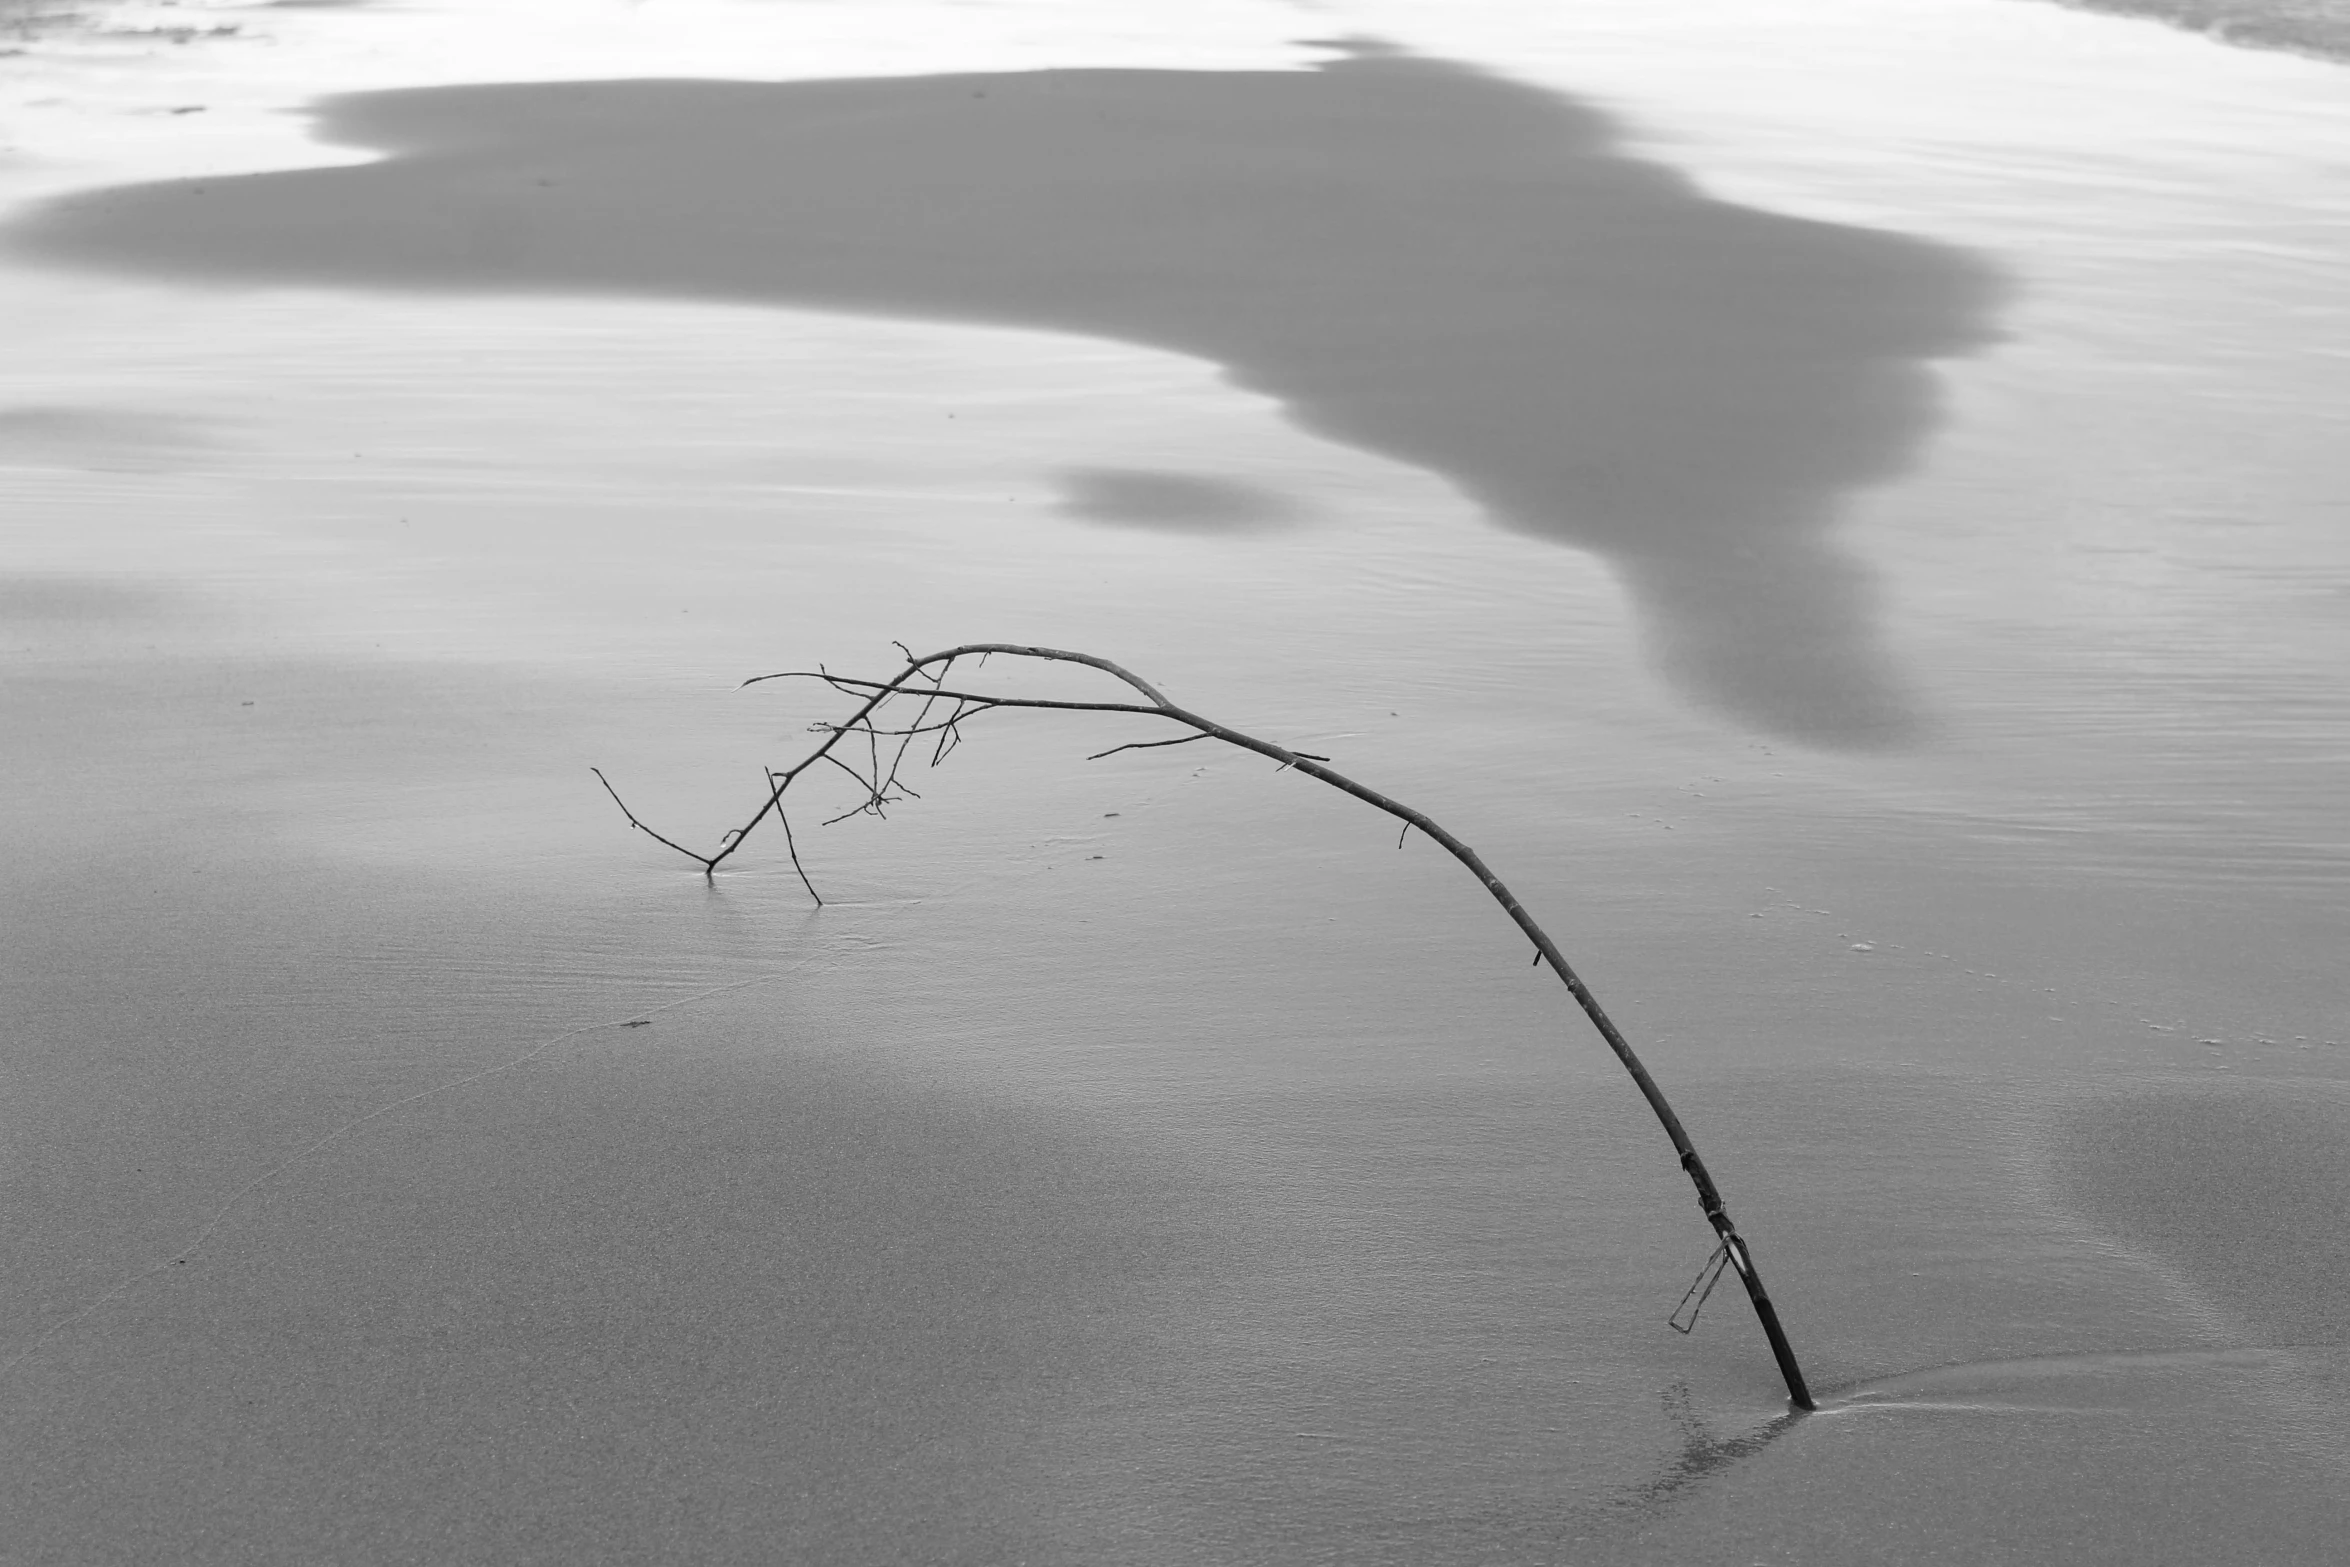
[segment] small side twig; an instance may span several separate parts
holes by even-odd
[[[787,814],[782,808],[780,800],[781,786],[777,781],[777,775],[770,771],[768,777],[773,793],[777,819],[784,833],[789,857],[804,887],[818,908],[825,907],[825,902],[815,888],[798,855],[794,838]]]
[[[1720,1242],[1701,1266],[1697,1276],[1667,1320],[1669,1326],[1685,1336],[1693,1332],[1700,1312],[1731,1262],[1727,1242]]]
[[[1197,733],[1166,740],[1128,743],[1088,755],[1087,760],[1098,760],[1124,751],[1175,746],[1199,742],[1213,737],[1205,733]]]
[[[670,848],[709,867],[716,862],[680,844],[649,827],[635,815],[600,769],[591,766],[591,770],[622,812],[632,827]],[[743,829],[736,829],[737,836]]]

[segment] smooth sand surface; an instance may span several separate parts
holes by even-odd
[[[29,59],[0,358],[0,734],[6,1263],[0,1274],[0,1557],[31,1562],[1712,1563],[2332,1561],[2345,1528],[2343,846],[2339,291],[2325,235],[2337,78],[2054,7],[1919,0],[1897,31],[1874,3],[1442,8],[1422,56],[1296,44],[1291,11],[1213,21],[1254,42],[1086,41],[881,81],[974,8],[705,7],[729,80],[657,46],[674,17],[483,5],[250,10],[244,41]],[[1078,760],[1134,733],[1032,714],[980,729],[912,806],[806,836],[820,914],[771,845],[710,886],[622,823],[585,769],[601,763],[660,826],[714,838],[830,702],[737,679],[794,663],[886,667],[889,637],[1053,641],[1119,656],[1196,708],[1328,754],[1462,831],[1556,932],[1666,1082],[1755,1242],[1825,1410],[1794,1422],[1742,1303],[1718,1293],[1688,1339],[1663,1324],[1709,1246],[1685,1179],[1617,1068],[1459,868],[1323,789],[1199,747]],[[445,59],[494,10],[531,46],[467,86]],[[1101,11],[1020,10],[1040,37]]]

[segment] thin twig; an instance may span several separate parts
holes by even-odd
[[[912,739],[921,729],[938,698],[933,694],[926,696],[921,708],[917,713],[914,726],[902,732],[901,742],[892,759],[888,775],[888,782],[891,787],[902,788],[909,797],[920,798],[919,793],[900,783],[899,772]],[[943,684],[947,669],[943,666],[933,678],[933,687]],[[915,658],[903,643],[895,643],[906,655],[910,666]]]
[[[863,774],[858,773],[851,765],[826,752],[821,759],[830,763],[845,772],[856,781],[867,796],[868,805],[878,797],[874,787]],[[860,811],[866,807],[860,806]]]
[[[591,766],[591,770],[622,811],[631,826],[669,847],[708,866],[713,863],[709,858],[681,845],[652,829],[635,816],[600,769]]]
[[[788,819],[780,804],[780,786],[776,790],[776,814],[785,836],[789,855],[795,869],[809,894],[819,909],[826,905],[814,886],[796,852],[796,845]],[[773,783],[775,775],[770,773],[770,782]]]
[[[845,733],[876,735],[884,737],[912,736],[936,732],[951,727],[958,719],[950,718],[934,723],[921,723],[900,727],[875,726],[868,721],[863,723],[838,725],[827,723],[811,724],[811,732],[831,732],[835,730]]]
[[[923,694],[966,701],[980,707],[1019,707],[1051,710],[1120,712],[1167,716],[1175,710],[1168,706],[1155,706],[1132,703],[1075,701],[1032,698],[1017,698],[939,688],[935,692],[925,686]],[[814,671],[784,671],[743,681],[744,687],[765,681],[796,678],[820,680],[848,694],[870,694],[882,699],[905,692],[899,683],[862,680]]]
[[[1088,755],[1087,760],[1097,760],[1123,751],[1167,747],[1188,744],[1213,738],[1207,733],[1196,733],[1172,739],[1147,742],[1133,742]]]

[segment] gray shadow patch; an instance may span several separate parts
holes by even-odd
[[[11,250],[43,261],[236,284],[695,298],[1003,324],[1120,339],[1214,363],[1311,433],[1442,475],[1505,528],[1600,556],[1632,595],[1660,668],[1686,696],[1740,724],[1828,748],[1909,744],[1924,728],[1918,701],[1881,634],[1873,573],[1835,537],[1849,495],[1907,472],[1940,416],[1930,364],[1990,343],[2002,276],[1968,252],[1883,231],[1787,216],[1709,196],[1678,171],[1625,150],[1618,122],[1588,104],[1457,64],[1355,44],[1350,55],[1309,71],[1055,70],[789,82],[636,80],[435,87],[328,99],[319,135],[388,154],[368,163],[77,192],[36,208],[0,233]]]
[[[1061,472],[1062,511],[1097,522],[1191,533],[1235,534],[1267,531],[1295,520],[1297,507],[1278,493],[1244,482],[1170,471],[1112,468],[1077,468]]]

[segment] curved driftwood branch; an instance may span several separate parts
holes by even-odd
[[[776,679],[813,679],[861,700],[847,721],[812,726],[825,738],[795,766],[767,772],[767,795],[756,812],[709,856],[686,848],[643,824],[599,771],[597,775],[634,827],[714,872],[771,813],[792,840],[783,797],[793,782],[820,762],[834,765],[857,779],[866,799],[844,815],[883,814],[889,804],[914,796],[898,777],[908,747],[917,736],[935,735],[932,763],[943,760],[960,738],[959,725],[977,714],[1001,708],[1127,713],[1170,721],[1194,731],[1176,740],[1131,743],[1098,754],[1211,738],[1268,757],[1401,820],[1444,848],[1479,880],[1567,988],[1644,1097],[1671,1142],[1727,1261],[1745,1287],[1796,1409],[1809,1411],[1815,1405],[1747,1243],[1727,1214],[1722,1197],[1686,1129],[1643,1062],[1552,939],[1476,852],[1429,816],[1335,771],[1324,756],[1296,751],[1242,732],[1178,706],[1148,682],[1110,660],[1080,652],[1026,645],[977,643],[915,657],[895,676],[883,682],[834,675],[822,668],[753,677],[745,686]],[[1147,699],[1143,702],[1088,702],[1008,696],[949,687],[947,680],[956,661],[993,654],[1085,665],[1114,677]],[[910,724],[888,727],[874,721],[885,705],[897,698],[921,698],[921,708]],[[843,739],[863,738],[863,758],[836,756]],[[822,903],[791,844],[793,863],[810,895]],[[947,716],[932,717],[943,703]]]

